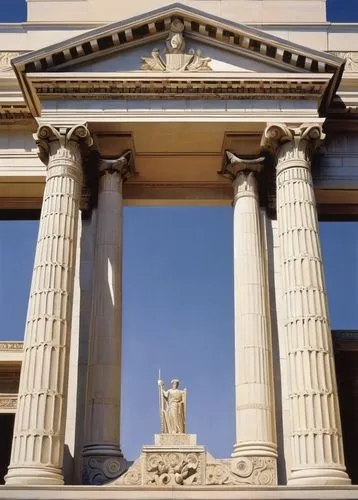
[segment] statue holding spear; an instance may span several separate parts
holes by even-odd
[[[171,382],[171,387],[166,391],[163,380],[161,380],[160,371],[159,369],[158,385],[159,391],[160,414],[161,420],[161,433],[167,433],[172,434],[185,433],[186,409],[186,389],[183,390],[179,389],[179,380],[174,378]]]

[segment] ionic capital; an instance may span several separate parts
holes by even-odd
[[[240,158],[230,151],[226,151],[225,156],[225,162],[220,174],[228,178],[232,181],[234,189],[234,202],[239,198],[245,196],[258,196],[257,187],[256,173],[260,172],[263,166],[264,157],[252,158]]]
[[[81,124],[70,128],[62,127],[58,128],[51,125],[44,125],[40,126],[35,137],[36,143],[38,147],[38,155],[41,161],[46,165],[48,165],[50,156],[63,152],[65,154],[66,150],[73,154],[75,159],[77,160],[80,153],[80,146],[85,146],[90,147],[93,142],[89,130],[85,124]]]
[[[110,159],[100,158],[98,167],[101,175],[111,175],[116,174],[120,176],[123,181],[136,174],[133,158],[132,151],[127,149],[119,158],[114,159]]]
[[[299,166],[309,168],[313,154],[318,149],[325,137],[320,124],[303,124],[299,127],[295,128],[290,128],[283,124],[269,124],[264,131],[261,143],[262,149],[270,152],[277,162],[277,167],[280,172],[284,168],[297,166],[299,161]]]

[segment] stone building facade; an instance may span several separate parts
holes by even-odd
[[[8,343],[1,344],[0,383],[5,387],[0,398],[0,411],[15,414],[11,456],[0,498],[290,498],[357,498],[357,453],[349,439],[355,432],[351,401],[358,396],[349,381],[354,377],[357,341],[355,332],[331,334],[318,225],[319,218],[349,219],[358,215],[358,68],[358,25],[327,23],[325,0],[195,0],[172,4],[159,0],[142,0],[124,3],[111,0],[28,0],[28,22],[14,25],[0,25],[0,208],[3,212],[41,210],[38,237],[23,345]],[[120,421],[122,233],[122,205],[233,204],[235,333],[235,406],[236,438],[230,458],[216,460],[188,434],[174,442],[161,437],[132,464],[126,461],[120,446]]]

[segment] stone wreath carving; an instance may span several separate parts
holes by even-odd
[[[166,42],[166,47],[163,59],[159,50],[155,48],[152,52],[151,57],[142,57],[142,70],[163,72],[167,71],[176,72],[191,71],[195,72],[204,71],[210,71],[209,63],[212,59],[202,57],[201,51],[192,49],[185,53],[185,49],[186,43],[183,35],[184,25],[179,19],[175,19],[172,23]]]
[[[194,453],[183,454],[181,453],[171,453],[167,454],[150,454],[147,458],[146,464],[147,478],[147,485],[157,485],[159,486],[170,485],[198,484],[199,459],[198,454]]]

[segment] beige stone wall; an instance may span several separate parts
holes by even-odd
[[[223,17],[239,23],[284,22],[324,22],[326,18],[326,0],[181,0],[181,3],[217,16]],[[34,22],[42,21],[49,22],[69,21],[73,22],[80,21],[96,22],[100,21],[107,22],[124,19],[174,3],[167,0],[138,0],[131,2],[124,2],[116,0],[28,0],[28,20]]]

